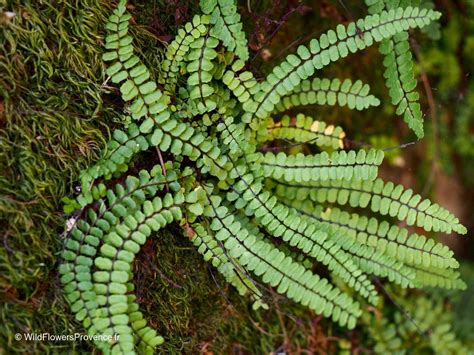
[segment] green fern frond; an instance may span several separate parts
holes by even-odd
[[[215,49],[219,43],[217,39],[209,36],[205,36],[197,39],[190,44],[190,50],[186,57],[188,63],[186,69],[190,75],[187,80],[190,100],[198,100],[198,109],[200,113],[214,110],[216,107],[216,103],[210,97],[214,92],[214,88],[209,84],[213,78],[212,72],[214,68],[213,60],[217,55]]]
[[[241,295],[245,295],[249,293],[254,301],[254,308],[267,307],[262,299],[263,295],[259,288],[254,284],[244,269],[240,264],[237,258],[230,256],[222,241],[218,241],[214,235],[201,224],[197,223],[193,225],[194,234],[191,239],[193,243],[197,248],[198,252],[203,255],[205,261],[209,262],[223,275],[227,282],[234,286]]]
[[[313,118],[299,113],[294,119],[287,115],[283,116],[280,121],[275,122],[270,117],[268,124],[268,137],[265,137],[265,141],[269,141],[277,139],[289,140],[300,143],[313,144],[320,147],[329,147],[333,149],[340,149],[344,148],[344,139],[346,135],[341,127],[332,125],[326,125],[326,123],[322,121],[313,120]]]
[[[350,240],[366,246],[372,247],[389,257],[402,263],[427,269],[432,268],[444,269],[449,268],[459,268],[459,263],[453,258],[453,252],[446,246],[424,236],[413,233],[409,235],[408,230],[390,224],[386,221],[379,222],[374,218],[369,218],[353,213],[342,211],[337,208],[329,208],[325,210],[322,206],[314,205],[311,201],[283,200],[282,202],[287,206],[295,208],[298,212],[315,220],[331,226],[333,230],[342,232],[346,242]]]
[[[334,180],[314,182],[305,184],[298,183],[290,184],[278,183],[276,191],[277,195],[302,200],[308,198],[317,203],[329,202],[344,205],[348,204],[352,207],[370,208],[374,212],[386,216],[395,217],[402,221],[406,221],[408,225],[415,225],[428,231],[449,233],[453,231],[460,234],[466,234],[466,229],[455,216],[445,209],[427,199],[422,199],[420,195],[413,195],[412,189],[406,189],[401,185],[395,185],[391,182],[386,183],[379,178],[374,181],[364,181],[358,180],[342,181]]]
[[[186,202],[182,190],[174,194],[166,194],[163,199],[159,197],[150,198],[163,186],[165,177],[155,170],[156,176],[152,177],[144,170],[140,175],[140,179],[129,177],[124,185],[118,184],[115,191],[107,189],[106,196],[99,196],[99,215],[92,209],[88,209],[88,222],[84,219],[79,220],[71,231],[62,256],[64,260],[60,267],[61,280],[72,310],[76,315],[76,319],[83,322],[84,327],[88,329],[90,334],[118,335],[117,342],[113,345],[99,341],[98,346],[106,350],[108,346],[112,351],[133,352],[135,340],[129,327],[129,322],[145,346],[154,347],[164,340],[152,329],[145,326],[146,322],[133,323],[142,317],[141,313],[134,309],[133,302],[134,298],[125,295],[135,287],[129,281],[131,277],[131,263],[148,236],[173,220],[178,220],[183,217],[179,206]],[[93,264],[97,271],[93,271]]]
[[[381,43],[380,52],[385,55],[384,66],[387,68],[384,74],[391,99],[393,105],[397,105],[396,114],[402,116],[407,124],[415,133],[419,139],[424,136],[423,127],[423,116],[419,101],[419,94],[415,91],[417,82],[414,76],[412,57],[408,39],[409,36],[407,32],[402,32],[391,39]]]
[[[364,84],[359,80],[353,83],[350,79],[346,79],[341,83],[340,79],[315,78],[313,81],[305,80],[298,85],[287,95],[282,97],[280,102],[275,105],[275,111],[281,112],[296,107],[316,104],[333,106],[337,105],[342,107],[346,106],[350,109],[362,110],[372,106],[378,106],[381,101],[374,96],[369,94],[370,88],[369,84]]]
[[[300,153],[296,155],[287,155],[281,152],[276,155],[268,151],[259,161],[263,169],[264,176],[287,182],[308,182],[312,181],[341,180],[359,179],[373,181],[377,176],[378,166],[382,163],[383,157],[383,151],[371,149],[367,152],[363,150],[357,152],[353,151],[335,151],[330,155],[325,152],[314,155],[304,155]]]
[[[257,106],[254,100],[254,96],[260,89],[260,85],[256,80],[251,72],[247,71],[241,72],[239,75],[238,73],[244,66],[244,62],[240,60],[235,61],[230,69],[226,71],[222,79],[223,82],[235,96],[243,105],[243,108],[247,110],[251,108]]]
[[[150,74],[147,68],[135,54],[132,43],[133,39],[128,33],[128,23],[131,17],[125,10],[125,1],[121,1],[114,13],[109,19],[107,26],[109,34],[105,39],[105,46],[108,51],[104,53],[103,57],[104,61],[111,62],[106,72],[111,78],[112,82],[118,84],[122,83],[120,87],[121,94],[124,101],[134,101],[130,108],[132,118],[137,120],[148,114],[157,114],[163,111],[167,106],[169,102],[169,97],[162,94],[155,83],[150,80]]]
[[[259,183],[250,183],[247,176],[234,185],[235,190],[242,198],[236,203],[236,207],[243,203],[246,208],[246,213],[255,215],[256,220],[274,237],[281,238],[285,242],[325,265],[363,296],[368,298],[371,302],[375,302],[376,296],[375,290],[365,274],[358,272],[358,268],[339,246],[328,239],[328,235],[314,224],[308,223],[293,211],[277,201],[276,197],[271,195],[268,191],[261,193]]]
[[[436,287],[448,289],[455,289],[464,290],[466,289],[466,285],[464,281],[460,279],[460,275],[459,271],[451,269],[442,269],[438,268],[422,269],[418,267],[414,266],[408,266],[416,272],[415,287]]]
[[[384,75],[389,93],[392,100],[392,104],[396,106],[396,114],[402,116],[407,124],[415,133],[419,139],[424,136],[423,127],[423,116],[419,101],[419,94],[415,91],[417,84],[414,74],[413,65],[412,54],[410,50],[409,35],[407,31],[396,34],[391,38],[383,40],[380,45],[380,51],[385,57],[383,63],[386,69]],[[366,0],[366,4],[368,5],[369,13],[374,14],[381,12],[383,10],[389,10],[401,6],[408,6],[413,5],[411,0],[398,0],[394,1],[384,0]]]
[[[286,295],[290,298],[305,305],[319,313],[329,316],[336,322],[349,328],[354,328],[356,318],[360,313],[359,306],[348,295],[333,287],[325,279],[321,279],[310,271],[294,261],[269,243],[263,240],[258,240],[243,227],[224,206],[220,205],[220,198],[216,196],[211,196],[210,207],[206,214],[212,218],[211,228],[216,232],[216,238],[224,242],[224,245],[233,256],[239,259],[240,264],[262,278],[263,282],[277,288],[278,292]],[[323,294],[318,291],[324,289]]]
[[[103,157],[93,166],[81,172],[81,186],[83,193],[87,194],[93,183],[93,181],[101,177],[107,180],[111,179],[114,175],[128,171],[129,162],[141,151],[146,151],[149,147],[149,142],[140,132],[139,127],[135,124],[130,124],[127,128],[127,132],[118,129],[113,132],[112,139],[108,142]]]
[[[200,0],[200,6],[202,11],[210,16],[210,22],[213,26],[210,32],[211,35],[222,41],[229,51],[234,52],[238,57],[244,61],[248,59],[249,55],[246,36],[241,21],[240,16],[237,12],[236,0]]]
[[[452,326],[455,321],[449,308],[451,304],[441,297],[433,297],[429,294],[418,294],[416,298],[408,297],[401,297],[395,301],[401,306],[395,311],[387,306],[377,319],[365,319],[365,326],[369,331],[371,343],[376,343],[370,347],[374,354],[397,354],[407,352],[407,344],[409,344],[410,351],[414,353],[427,352],[445,354],[458,354],[467,355],[472,352],[468,345],[464,345],[456,335]]]
[[[196,15],[191,22],[186,23],[184,27],[179,30],[176,38],[169,44],[165,54],[165,58],[162,63],[161,74],[159,82],[164,85],[166,90],[171,93],[174,92],[177,82],[181,64],[184,64],[185,57],[189,50],[192,43],[199,38],[204,36],[208,32],[209,16],[200,16]]]
[[[249,123],[253,113],[260,119],[252,121],[251,127],[256,130],[261,124],[261,120],[267,117],[273,111],[276,104],[280,101],[281,97],[291,93],[301,82],[314,74],[315,70],[319,70],[331,63],[345,57],[350,53],[354,53],[384,39],[389,38],[398,33],[416,27],[421,28],[440,17],[440,13],[430,10],[408,7],[404,9],[400,8],[384,11],[379,14],[371,15],[354,23],[350,24],[346,27],[342,25],[337,26],[336,31],[330,30],[322,35],[319,40],[313,39],[308,47],[302,46],[298,47],[297,55],[290,54],[284,62],[274,68],[273,73],[269,74],[265,82],[261,84],[262,90],[256,97],[257,107],[246,116]]]

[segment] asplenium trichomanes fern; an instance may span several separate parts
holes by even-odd
[[[380,11],[347,26],[340,25],[297,49],[259,83],[245,67],[248,53],[245,37],[235,3],[230,0],[202,0],[202,15],[197,15],[179,31],[167,48],[161,67],[154,73],[159,83],[152,81],[150,71],[134,52],[133,39],[128,33],[130,15],[126,12],[125,1],[120,2],[108,21],[104,60],[110,63],[106,74],[118,85],[126,107],[126,128],[114,132],[101,160],[81,173],[82,193],[68,207],[79,208],[79,217],[67,235],[60,272],[66,296],[74,313],[90,334],[117,335],[112,341],[98,340],[96,345],[107,353],[151,352],[164,339],[147,325],[133,294],[131,266],[145,240],[172,222],[180,223],[201,254],[242,294],[250,294],[257,306],[265,306],[262,284],[267,284],[283,295],[348,328],[355,327],[362,299],[375,305],[379,296],[370,278],[375,275],[406,287],[436,286],[462,289],[463,284],[455,270],[459,265],[447,247],[396,225],[396,219],[429,231],[466,233],[465,228],[448,211],[400,186],[377,178],[377,170],[383,159],[383,152],[376,150],[344,151],[342,129],[303,115],[281,117],[280,112],[310,103],[337,105],[360,110],[380,103],[369,91],[369,86],[359,81],[320,78],[310,79],[317,71],[338,60],[380,41],[386,41],[411,28],[422,27],[440,17],[438,12],[409,6]],[[261,152],[267,141],[284,139],[331,150],[312,155]],[[119,180],[144,150],[169,157],[167,161]],[[311,270],[315,262],[349,287],[349,293]],[[365,209],[389,218],[390,222],[339,209],[335,204]]]

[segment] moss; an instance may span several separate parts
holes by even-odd
[[[137,300],[147,316],[148,321],[165,337],[166,342],[159,350],[164,353],[194,353],[207,350],[216,353],[225,353],[239,351],[247,353],[269,353],[278,349],[295,352],[299,349],[328,350],[322,326],[328,331],[328,324],[303,307],[298,306],[275,294],[267,294],[272,310],[254,311],[249,300],[238,295],[210,265],[202,260],[192,243],[182,236],[179,228],[171,228],[171,230],[147,242],[134,265],[134,283],[136,287]],[[321,342],[316,345],[311,342]]]
[[[102,97],[104,92],[100,44],[101,27],[105,18],[104,13],[109,5],[105,2],[87,1],[79,8],[62,1],[53,4],[46,2],[25,3],[20,1],[10,1],[1,9],[15,14],[0,30],[0,64],[2,71],[0,82],[0,172],[0,227],[5,248],[0,249],[1,287],[0,347],[18,352],[51,350],[68,344],[16,342],[13,337],[16,332],[48,332],[58,334],[73,333],[77,326],[70,316],[62,296],[55,272],[57,256],[61,246],[60,232],[64,221],[60,206],[60,198],[72,192],[78,171],[97,157],[100,149],[104,144],[105,123],[110,122],[116,114],[112,106],[104,104]]]

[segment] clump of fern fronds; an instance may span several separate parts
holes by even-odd
[[[311,103],[345,106],[360,110],[380,103],[369,91],[370,87],[359,81],[318,79],[307,81],[317,71],[338,60],[378,42],[387,40],[411,28],[423,27],[441,16],[436,12],[411,6],[380,11],[346,26],[340,25],[297,49],[259,83],[245,67],[246,53],[240,49],[245,44],[234,2],[226,0],[200,2],[204,15],[195,15],[168,46],[156,84],[150,71],[134,50],[133,37],[127,33],[131,16],[126,12],[125,0],[121,2],[108,20],[104,59],[108,64],[107,75],[119,88],[129,116],[125,128],[114,132],[102,159],[81,173],[82,192],[68,207],[78,209],[79,218],[68,234],[59,271],[67,298],[76,317],[92,335],[119,336],[113,340],[98,340],[95,344],[105,352],[130,353],[137,351],[150,353],[165,340],[147,322],[134,294],[132,265],[142,246],[157,232],[177,221],[202,255],[242,294],[249,294],[257,307],[268,307],[265,301],[266,286],[351,330],[361,314],[360,299],[376,305],[380,299],[370,276],[382,277],[403,287],[438,286],[448,288],[465,287],[455,270],[459,265],[448,248],[387,221],[341,210],[333,205],[367,209],[379,215],[400,220],[428,231],[466,233],[465,227],[449,212],[412,191],[377,178],[378,169],[384,157],[383,150],[340,151],[343,130],[300,115],[293,123],[287,119],[275,120],[279,111]],[[260,152],[261,145],[279,136],[296,140],[300,144],[332,147],[331,151],[312,155]],[[118,180],[130,167],[138,155],[151,149],[159,155],[166,153],[169,160]],[[324,266],[332,277],[326,278],[312,270],[312,262]],[[342,281],[350,291],[331,282],[331,278]]]

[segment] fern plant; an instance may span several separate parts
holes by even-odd
[[[409,35],[407,31],[402,31],[389,38],[385,39],[381,42],[380,51],[385,58],[383,63],[386,69],[384,74],[391,99],[393,104],[397,106],[396,114],[403,116],[405,121],[420,139],[424,136],[422,112],[419,102],[419,94],[415,91],[417,82],[414,76],[412,54],[410,50]],[[368,6],[369,13],[374,14],[384,10],[388,10],[396,8],[399,6],[413,6],[416,1],[418,6],[421,1],[407,0],[364,0]]]
[[[231,0],[202,0],[202,15],[197,15],[179,31],[167,48],[162,66],[153,75],[134,52],[125,1],[120,1],[107,24],[104,60],[109,63],[107,74],[112,82],[119,85],[125,106],[124,128],[114,131],[101,160],[81,173],[81,195],[67,202],[67,210],[79,210],[67,233],[60,271],[65,293],[77,320],[81,321],[89,334],[115,337],[98,339],[95,344],[106,353],[152,352],[164,340],[147,323],[133,294],[132,263],[146,240],[171,223],[179,223],[198,251],[242,294],[250,294],[257,307],[265,307],[266,287],[270,286],[279,293],[350,329],[354,328],[363,302],[377,304],[379,295],[370,278],[377,275],[405,287],[436,286],[450,288],[464,288],[456,270],[458,264],[449,248],[395,224],[396,219],[429,231],[466,233],[465,229],[454,216],[440,206],[422,198],[411,190],[377,178],[377,170],[383,159],[383,152],[376,150],[343,151],[344,130],[302,115],[292,118],[279,115],[288,108],[313,103],[343,106],[360,110],[379,104],[379,100],[369,93],[369,86],[358,81],[318,78],[309,80],[317,71],[338,60],[378,42],[387,41],[412,28],[423,27],[441,16],[436,11],[412,7],[383,9],[346,26],[340,25],[297,49],[260,82],[245,68],[248,55],[245,37],[235,3]],[[145,150],[168,160],[125,176]],[[277,139],[294,140],[292,152],[264,152],[266,146]],[[330,149],[314,155],[302,155],[302,145]],[[358,213],[364,209],[388,217],[388,222]],[[344,283],[350,291],[338,286],[332,280]],[[335,205],[352,207],[347,213]],[[319,275],[323,269],[329,272],[327,278]]]
[[[468,338],[463,337],[456,331],[455,326],[457,322],[453,310],[452,297],[447,298],[438,289],[430,292],[439,291],[434,294],[419,294],[416,299],[408,298],[399,299],[405,311],[409,311],[410,317],[399,310],[394,311],[388,307],[380,307],[383,313],[376,319],[367,315],[361,316],[365,326],[364,329],[369,337],[367,341],[371,344],[373,352],[377,354],[397,353],[406,353],[408,348],[413,353],[425,352],[447,354],[472,354],[472,341]]]

